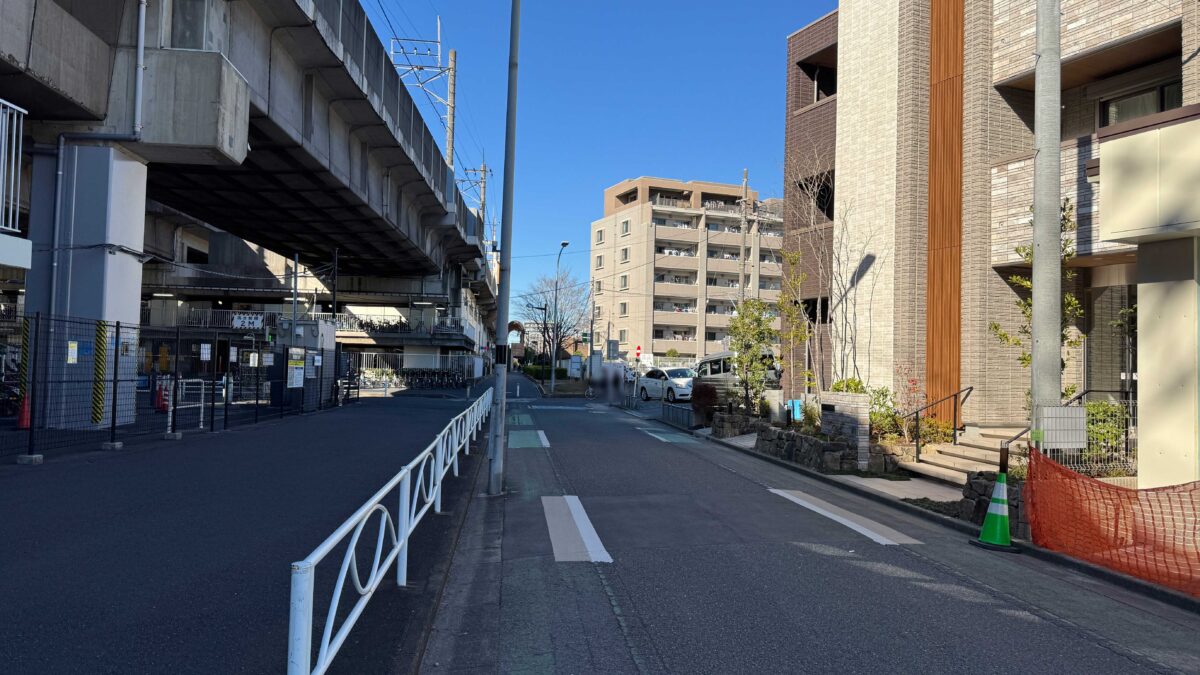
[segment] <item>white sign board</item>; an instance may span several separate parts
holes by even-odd
[[[66,362],[69,364],[78,364],[78,341],[68,341],[67,358]]]
[[[200,346],[200,360],[203,362],[211,361],[212,353],[212,345],[207,343],[202,343]]]
[[[270,367],[274,365],[274,352],[267,352],[262,355],[262,365],[265,367]]]
[[[238,348],[232,345],[229,349],[229,359],[230,363],[236,363],[238,355]]]
[[[316,367],[322,367],[322,355],[317,354],[313,356],[313,365]]]
[[[246,313],[234,312],[231,318],[231,326],[235,329],[261,329],[263,326],[263,315],[258,313]]]
[[[258,367],[259,363],[259,354],[256,352],[251,352],[249,355],[249,366],[253,368]]]
[[[289,348],[288,352],[287,371],[287,383],[288,388],[302,388],[305,376],[305,350],[302,348]]]

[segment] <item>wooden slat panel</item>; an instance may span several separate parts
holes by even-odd
[[[926,392],[930,402],[951,394],[961,387],[961,303],[963,100],[963,0],[931,0],[929,171],[926,332]],[[952,419],[953,403],[946,403],[930,412],[942,419]]]

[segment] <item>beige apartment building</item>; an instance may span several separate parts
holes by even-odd
[[[640,346],[643,355],[696,358],[726,349],[729,324],[741,299],[759,298],[776,314],[782,283],[783,220],[780,200],[759,201],[757,192],[739,185],[642,177],[622,181],[604,191],[604,217],[591,224],[589,269],[595,304],[595,331],[598,345],[609,339],[618,341],[621,355],[632,358]]]
[[[1018,335],[1023,321],[1017,302],[1024,292],[1010,278],[1030,272],[1017,248],[1032,241],[1035,16],[1033,0],[841,0],[838,10],[788,37],[788,163],[808,166],[814,153],[822,162],[811,173],[829,183],[833,206],[811,223],[790,216],[787,228],[802,242],[813,239],[825,255],[806,255],[806,264],[832,266],[830,278],[812,292],[828,297],[833,378],[858,377],[871,386],[901,389],[916,377],[930,402],[970,390],[957,421],[995,436],[1027,425],[1030,372],[1019,361],[1021,348],[1000,342],[993,327]],[[1074,209],[1072,282],[1065,287],[1079,300],[1083,313],[1068,329],[1081,343],[1064,351],[1063,383],[1089,404],[1120,406],[1121,443],[1092,444],[1079,461],[1107,474],[1134,475],[1142,488],[1200,479],[1200,252],[1200,211],[1195,198],[1200,151],[1200,3],[1195,0],[1062,0],[1062,195]],[[951,448],[928,459],[949,471],[986,468],[996,457],[982,448]],[[789,213],[804,212],[803,192],[788,185]],[[945,405],[937,413],[948,418],[954,413]]]

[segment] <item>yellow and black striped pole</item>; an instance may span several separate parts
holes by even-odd
[[[21,338],[21,355],[18,376],[18,385],[21,405],[24,405],[27,392],[29,369],[29,351],[30,341],[29,337],[30,327],[30,321],[28,317],[22,319]]]
[[[96,321],[93,366],[92,403],[91,423],[99,424],[103,421],[105,409],[106,388],[107,352],[108,347],[107,340],[107,323],[103,321]]]

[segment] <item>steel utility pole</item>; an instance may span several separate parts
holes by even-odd
[[[455,160],[454,145],[455,140],[456,86],[456,50],[452,48],[449,52],[448,73],[447,109],[446,142],[446,157],[450,170],[454,169]]]
[[[508,85],[507,92],[505,149],[503,176],[503,194],[497,318],[496,331],[496,393],[492,408],[491,439],[489,445],[489,472],[488,491],[490,495],[499,495],[503,490],[507,385],[507,370],[510,359],[508,340],[508,328],[513,201],[515,166],[518,56],[519,48],[520,0],[512,0],[511,6]]]
[[[1061,176],[1061,48],[1060,44],[1061,0],[1037,0],[1036,29],[1035,114],[1035,144],[1032,282],[1031,393],[1034,430],[1042,429],[1039,408],[1061,405],[1061,300],[1061,228],[1060,224]]]
[[[749,221],[747,211],[749,207],[748,198],[748,169],[743,168],[742,195],[741,201],[742,209],[741,220],[742,242],[739,257],[741,261],[741,270],[739,278],[740,296],[740,300],[739,305],[745,302],[746,296],[746,291],[745,287],[747,283],[746,274],[746,252]]]
[[[553,302],[553,316],[555,320],[552,328],[553,344],[551,348],[551,382],[550,393],[554,394],[556,387],[556,370],[557,356],[561,339],[562,322],[560,317],[558,299],[561,273],[560,266],[562,252],[570,243],[564,239],[561,243],[556,262],[556,271]]]

